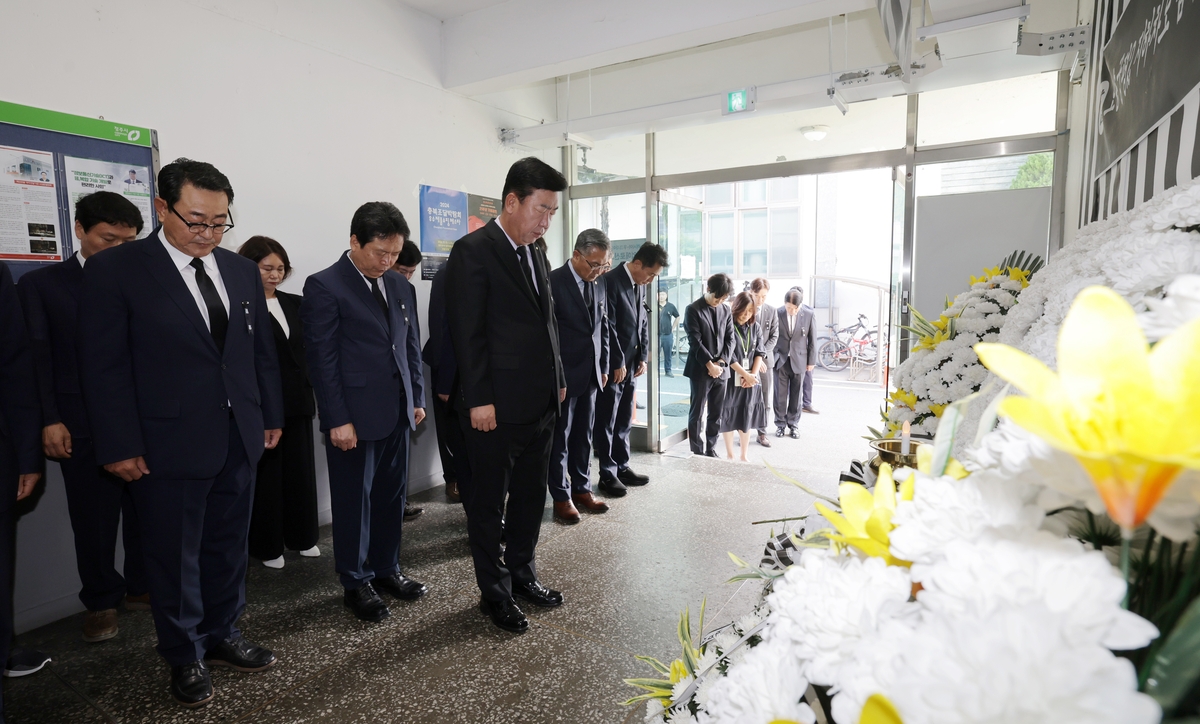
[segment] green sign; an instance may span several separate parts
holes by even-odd
[[[65,133],[75,135],[147,147],[152,145],[151,130],[146,128],[114,123],[109,121],[74,115],[0,101],[0,123],[4,123]]]
[[[725,98],[725,103],[722,111],[723,115],[727,115],[755,110],[756,100],[756,88],[750,87],[727,92]]]

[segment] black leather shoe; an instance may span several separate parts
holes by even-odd
[[[423,513],[424,509],[423,507],[406,503],[403,516],[404,520],[409,520],[419,516]]]
[[[647,484],[650,480],[648,476],[639,474],[635,472],[630,468],[627,467],[618,471],[617,477],[625,486],[642,486]]]
[[[201,661],[195,661],[190,663],[171,667],[171,677],[170,692],[177,702],[187,708],[196,708],[204,706],[211,702],[214,696],[214,692],[208,667]]]
[[[710,448],[704,454],[704,456],[714,458],[718,458],[719,456],[715,450]]]
[[[371,622],[380,622],[391,614],[389,609],[369,582],[358,588],[344,591],[344,605],[350,609],[360,620]]]
[[[276,658],[270,650],[252,643],[239,634],[222,642],[207,652],[204,658],[207,663],[214,666],[220,666],[250,673],[262,671],[276,664]]]
[[[784,437],[785,433],[783,428],[777,428],[776,435],[776,437],[780,438]]]
[[[550,608],[561,606],[564,600],[562,593],[549,589],[536,580],[529,584],[521,584],[514,581],[512,585],[513,596],[522,599],[539,607]]]
[[[493,624],[504,630],[519,634],[525,632],[529,626],[526,616],[511,598],[500,601],[492,601],[481,597],[480,608],[483,613],[491,618]]]
[[[598,486],[601,492],[612,497],[622,497],[626,495],[627,489],[625,485],[617,478],[609,478],[601,477]]]
[[[428,590],[426,586],[399,573],[386,577],[376,577],[371,583],[379,592],[386,593],[396,598],[404,600],[415,600],[426,594]]]
[[[794,428],[789,429],[789,436],[793,439],[799,439],[799,435],[797,430]]]
[[[768,439],[764,432],[760,432],[757,436],[757,441],[760,446],[767,447],[771,447],[771,444]]]

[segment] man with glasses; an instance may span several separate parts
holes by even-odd
[[[380,622],[391,614],[379,592],[401,600],[416,600],[427,592],[426,586],[403,575],[398,562],[407,489],[410,434],[425,417],[424,384],[414,289],[410,281],[392,270],[411,232],[400,211],[389,202],[370,202],[359,207],[351,220],[349,247],[333,265],[307,278],[301,308],[309,370],[317,399],[329,470],[335,567],[344,590],[343,604],[361,621]]]
[[[160,227],[146,238],[127,243],[88,259],[79,310],[81,383],[98,465],[128,483],[140,524],[159,652],[170,666],[170,693],[183,706],[195,709],[214,697],[209,664],[252,673],[267,669],[277,661],[270,651],[247,641],[235,625],[244,610],[248,534],[255,469],[264,449],[276,446],[284,420],[275,345],[257,264],[218,246],[233,223],[228,209],[234,195],[228,179],[210,164],[181,158],[161,169],[154,205]]]
[[[535,556],[547,489],[548,463],[556,417],[568,390],[561,363],[555,309],[545,252],[537,243],[549,227],[567,183],[559,172],[533,156],[514,162],[503,185],[501,216],[455,242],[446,267],[446,317],[457,363],[458,383],[453,399],[460,412],[471,478],[459,482],[483,613],[499,628],[519,634],[528,629],[528,621],[513,596],[543,608],[562,605],[563,595],[538,581]]]
[[[560,408],[549,465],[548,484],[554,507],[554,518],[565,524],[579,523],[579,508],[595,513],[606,513],[609,505],[593,496],[590,480],[590,463],[596,394],[608,381],[609,330],[605,289],[595,281],[607,269],[611,260],[611,241],[599,229],[587,229],[579,234],[571,258],[561,267],[551,272],[549,278],[556,304],[555,309],[562,361],[567,384],[567,395]]]
[[[660,245],[645,242],[631,260],[602,275],[600,282],[606,287],[610,330],[609,381],[599,392],[593,436],[600,469],[599,489],[612,497],[625,496],[628,486],[642,486],[649,482],[648,476],[636,473],[630,466],[630,443],[635,391],[635,379],[646,372],[649,350],[648,308],[646,298],[646,288],[668,264],[667,252]]]

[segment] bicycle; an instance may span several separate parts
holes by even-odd
[[[822,344],[817,353],[817,362],[824,369],[835,372],[845,370],[852,362],[864,365],[874,364],[878,355],[878,328],[866,329],[867,316],[859,313],[857,324],[838,330],[835,324],[824,325],[833,333],[833,338]]]

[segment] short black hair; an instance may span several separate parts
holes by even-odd
[[[502,192],[501,201],[502,206],[510,193],[515,193],[518,201],[522,201],[537,190],[546,190],[556,192],[564,191],[567,187],[567,180],[561,173],[536,157],[526,157],[515,162],[509,169]]]
[[[803,303],[803,289],[798,287],[793,287],[785,293],[784,299],[785,303],[790,303],[799,306]]]
[[[707,281],[707,290],[716,298],[724,297],[731,293],[733,286],[732,279],[726,274],[720,272],[709,277]]]
[[[397,207],[389,202],[377,201],[365,203],[357,209],[352,219],[350,232],[357,240],[360,246],[365,246],[371,242],[399,235],[406,241],[410,238],[410,229],[402,214]]]
[[[136,229],[139,234],[144,226],[144,221],[138,208],[130,201],[120,194],[107,191],[98,191],[79,198],[75,206],[75,218],[86,233],[99,223],[106,223],[116,226],[124,226]]]
[[[234,200],[234,192],[227,177],[211,164],[180,157],[164,167],[158,173],[157,194],[171,207],[180,200],[183,185],[189,184],[199,189],[210,191],[224,192],[230,205]]]
[[[418,245],[406,237],[403,246],[396,263],[402,266],[409,267],[416,267],[422,260],[422,254]]]
[[[669,263],[667,251],[661,245],[645,242],[638,250],[631,261],[640,262],[643,268],[667,267]]]
[[[289,258],[285,249],[277,240],[261,235],[256,235],[251,237],[238,249],[237,253],[257,263],[271,254],[277,254],[284,264],[284,279],[288,278],[292,272]]]

